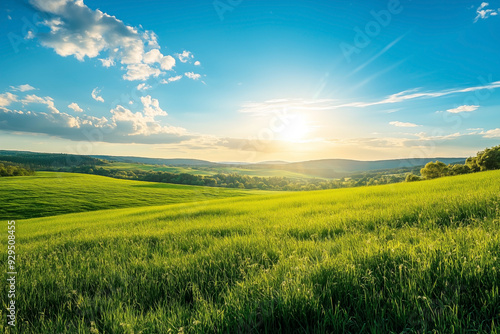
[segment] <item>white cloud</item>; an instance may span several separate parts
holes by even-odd
[[[113,58],[102,58],[98,59],[101,61],[103,67],[107,67],[107,68],[115,65],[115,62]]]
[[[144,63],[149,64],[156,63],[160,64],[161,69],[166,70],[171,70],[175,65],[175,60],[172,56],[168,55],[166,56],[162,55],[160,51],[157,49],[153,49],[145,54],[143,59]]]
[[[200,61],[195,61],[194,64],[196,66],[200,66],[201,65]]]
[[[191,59],[194,58],[193,54],[189,51],[184,50],[181,54],[177,54],[177,55],[179,59],[182,63],[185,63]]]
[[[34,104],[42,104],[46,105],[49,110],[53,113],[57,114],[61,112],[56,108],[52,98],[48,96],[44,97],[40,97],[34,94],[31,95],[27,95],[24,99],[19,101],[23,104],[23,105],[36,103]]]
[[[152,88],[152,86],[148,85],[145,83],[141,83],[137,85],[137,90],[144,91],[145,91]]]
[[[160,108],[158,99],[153,99],[151,96],[147,95],[148,96],[140,97],[140,98],[144,108],[143,111],[144,115],[149,117],[162,116],[167,116],[166,112]]]
[[[500,138],[500,128],[496,128],[496,129],[489,130],[485,132],[482,133],[485,138]]]
[[[6,93],[0,94],[0,107],[5,107],[9,105],[13,102],[16,102],[17,100],[17,95],[7,92]]]
[[[159,69],[148,66],[150,65],[140,63],[138,64],[131,64],[127,66],[127,73],[123,75],[123,78],[130,81],[141,80],[143,81],[148,79],[151,76],[157,77],[162,73]]]
[[[91,95],[94,100],[101,102],[105,102],[103,98],[100,96],[99,95],[101,91],[97,87],[93,89]]]
[[[178,76],[171,77],[167,79],[164,79],[160,82],[163,84],[167,84],[171,82],[174,82],[179,80],[183,77],[182,75],[178,75]]]
[[[186,134],[186,130],[180,127],[166,126],[162,126],[156,122],[153,116],[148,115],[138,112],[134,113],[120,105],[117,106],[117,107],[111,110],[112,115],[112,119],[115,124],[115,126],[120,132],[124,132],[128,134],[128,136],[139,136],[137,135],[149,136],[159,134],[169,134],[179,136]]]
[[[75,111],[76,112],[83,112],[83,109],[76,103],[74,102],[70,104],[69,103],[68,108],[69,108]]]
[[[23,92],[37,89],[28,84],[22,84],[24,85],[14,86],[10,86],[11,90],[14,91],[18,91]]]
[[[193,72],[186,72],[185,75],[188,78],[193,80],[197,80],[201,78],[201,75],[199,74],[197,74]]]
[[[417,93],[417,89],[408,90],[397,93],[377,101],[367,102],[361,101],[357,102],[341,103],[337,100],[331,99],[304,100],[302,99],[285,99],[269,100],[262,102],[246,102],[239,111],[257,114],[261,114],[265,112],[270,112],[281,111],[292,108],[297,109],[320,110],[333,110],[343,108],[362,108],[387,104],[399,103],[415,99],[426,98],[435,98],[462,93],[466,93],[483,90],[487,90],[491,91],[496,88],[500,88],[500,80],[482,85],[456,89],[450,89],[441,91]]]
[[[406,122],[394,121],[393,121],[388,124],[398,127],[418,127],[419,125],[412,123]]]
[[[463,105],[456,108],[446,110],[450,113],[454,113],[471,112],[476,110],[480,107],[476,105]]]
[[[34,38],[35,36],[33,32],[34,31],[29,30],[24,38],[27,40],[30,40]]]
[[[164,57],[158,49],[154,49],[144,54],[143,62],[149,64],[159,62]]]
[[[484,2],[477,8],[476,12],[477,16],[475,17],[474,22],[475,23],[480,19],[486,19],[491,16],[496,16],[500,13],[500,9],[497,10],[493,9],[487,9],[485,8],[489,6],[489,3],[485,2]]]
[[[29,0],[33,7],[44,15],[40,15],[46,18],[41,24],[49,28],[50,32],[37,33],[42,45],[53,49],[60,56],[73,56],[83,62],[86,57],[94,58],[100,55],[106,55],[99,59],[104,67],[109,67],[115,65],[115,60],[123,65],[122,69],[128,72],[122,77],[126,80],[145,80],[151,76],[157,76],[161,74],[161,70],[171,70],[175,65],[175,60],[172,56],[160,54],[156,33],[147,30],[142,32],[137,28],[126,25],[120,20],[99,10],[93,10],[86,6],[82,0],[75,1],[63,0]]]
[[[160,63],[160,67],[164,70],[171,70],[175,65],[175,60],[172,56],[168,55],[163,57],[162,57],[161,61],[158,63]]]

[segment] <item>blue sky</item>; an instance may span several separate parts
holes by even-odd
[[[500,1],[397,1],[265,1],[107,1],[32,0],[3,2],[0,6],[0,30],[5,32],[0,40],[0,148],[52,152],[197,158],[218,161],[303,160],[329,158],[348,158],[364,160],[414,157],[467,156],[500,142]]]

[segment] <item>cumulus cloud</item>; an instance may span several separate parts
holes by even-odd
[[[175,65],[175,59],[171,56],[160,53],[156,33],[147,30],[143,32],[137,28],[127,25],[122,21],[97,9],[93,10],[86,6],[82,0],[30,0],[30,4],[46,18],[41,24],[49,29],[49,31],[36,33],[42,45],[51,48],[58,54],[62,56],[73,56],[82,62],[87,58],[95,58],[101,55],[108,55],[99,59],[104,67],[114,66],[115,60],[125,66],[121,67],[127,71],[123,78],[127,80],[145,80],[150,77],[160,75],[162,70],[171,70]]]
[[[101,61],[102,65],[102,66],[106,67],[110,67],[115,65],[115,62],[113,58],[100,58],[99,60]]]
[[[160,82],[163,84],[168,84],[168,83],[177,81],[181,79],[182,77],[182,75],[178,75],[178,76],[171,77],[167,79],[164,79]]]
[[[160,69],[154,68],[146,64],[139,63],[137,64],[131,64],[127,66],[127,73],[123,75],[123,78],[130,81],[141,80],[143,81],[147,79],[152,76],[157,78],[161,73]]]
[[[196,66],[200,66],[201,65],[200,61],[195,61],[194,64]]]
[[[134,112],[120,105],[110,110],[110,116],[99,118],[82,114],[75,116],[62,112],[47,112],[31,109],[29,105],[39,103],[47,104],[50,110],[52,98],[31,95],[21,100],[8,96],[12,103],[18,103],[22,106],[22,110],[13,110],[0,106],[0,130],[44,134],[72,140],[99,141],[114,143],[137,143],[148,144],[179,143],[197,137],[188,133],[184,128],[161,124],[155,117],[159,116],[167,116],[166,112],[162,110],[157,99],[147,96],[140,98],[143,106],[141,111]],[[76,111],[80,108],[76,102],[67,106]]]
[[[56,108],[54,103],[53,98],[52,98],[48,96],[44,97],[40,97],[34,94],[30,95],[28,95],[23,99],[19,101],[24,105],[29,104],[42,104],[46,105],[49,110],[53,113],[58,114],[56,113],[60,113],[58,109]]]
[[[167,116],[166,112],[160,108],[158,99],[154,99],[149,95],[141,97],[140,96],[141,104],[142,102],[144,108],[143,111],[144,115],[148,117],[163,116]]]
[[[101,102],[105,102],[103,98],[99,95],[101,91],[97,87],[93,89],[91,93],[92,98],[97,101]]]
[[[191,59],[194,58],[193,54],[189,51],[184,50],[181,54],[177,54],[178,58],[182,63],[186,63],[187,62]]]
[[[476,110],[480,107],[476,105],[463,105],[456,108],[446,110],[450,113],[454,113],[471,112]]]
[[[145,83],[141,83],[137,85],[137,90],[144,91],[145,91],[152,88],[153,87]]]
[[[388,124],[398,127],[418,127],[419,125],[412,123],[406,122],[394,121],[393,121]]]
[[[36,88],[28,84],[22,84],[24,85],[14,86],[10,86],[11,90],[14,91],[27,92],[25,91],[35,90]]]
[[[8,106],[13,102],[17,101],[17,95],[7,92],[6,93],[0,94],[0,107],[4,107]]]
[[[186,72],[184,75],[188,78],[194,80],[199,80],[201,77],[201,75],[193,72]]]
[[[490,4],[486,2],[482,2],[480,6],[476,9],[476,14],[477,14],[474,20],[474,24],[475,23],[480,19],[486,19],[491,16],[497,16],[500,12],[500,7],[497,11],[497,9],[486,9]]]
[[[69,103],[68,108],[69,108],[75,111],[76,112],[83,112],[83,109],[76,103],[74,102],[70,104]]]
[[[160,51],[157,49],[153,49],[145,54],[143,59],[144,63],[149,64],[156,63],[160,64],[161,69],[166,70],[171,70],[175,65],[175,60],[172,56],[168,55],[166,56],[162,55]]]

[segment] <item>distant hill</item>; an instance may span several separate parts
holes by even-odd
[[[105,160],[121,162],[132,163],[139,163],[157,165],[187,166],[217,166],[218,164],[210,161],[195,159],[173,159],[151,158],[140,157],[126,156],[119,156],[97,155],[92,155],[92,157]]]
[[[221,162],[217,163],[198,159],[170,159],[127,156],[96,155],[88,156],[54,153],[42,153],[23,151],[0,150],[0,161],[6,161],[23,164],[34,169],[43,169],[47,167],[58,167],[92,165],[104,165],[106,160],[117,162],[186,167],[209,167],[218,168],[222,167],[251,169],[256,170],[280,170],[308,175],[312,177],[333,178],[344,177],[354,173],[383,170],[420,167],[431,161],[439,160],[447,164],[454,163],[464,163],[466,159],[462,157],[452,158],[438,158],[401,159],[370,161],[363,161],[344,159],[327,159],[298,162],[272,161],[265,161],[257,163],[227,162]],[[226,169],[225,173],[231,173]]]
[[[466,158],[436,158],[400,159],[389,160],[369,161],[363,161],[343,159],[331,159],[315,160],[300,162],[280,164],[255,164],[248,167],[258,169],[264,168],[269,169],[269,168],[285,170],[323,177],[340,177],[348,175],[349,173],[404,168],[408,168],[422,166],[429,162],[438,160],[447,164],[454,163],[464,163]]]
[[[26,151],[22,151],[0,150],[0,161],[4,161],[21,164],[33,169],[40,169],[75,166],[90,165],[102,165],[106,163],[99,159],[93,157],[82,155],[77,155],[58,153],[43,153]]]

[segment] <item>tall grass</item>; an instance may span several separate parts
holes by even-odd
[[[202,204],[187,203],[153,207],[99,211],[25,220],[18,223],[18,325],[13,332],[26,333],[289,333],[497,333],[500,319],[500,214],[500,171],[405,184],[213,200]]]

